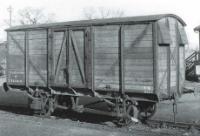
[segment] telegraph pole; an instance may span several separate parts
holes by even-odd
[[[13,9],[11,5],[10,5],[7,10],[8,10],[9,14],[9,25],[11,28],[12,24],[12,15]]]

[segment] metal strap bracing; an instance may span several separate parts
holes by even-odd
[[[72,45],[76,60],[78,66],[82,81],[84,84],[86,83],[85,78],[84,66],[82,65],[84,64],[81,59],[79,49],[78,51],[78,47],[77,42],[75,38],[72,30],[71,29],[69,35],[70,33],[70,40],[72,41]]]
[[[138,37],[136,37],[134,41],[133,41],[131,46],[128,48],[123,50],[124,53],[123,58],[125,59],[127,56],[127,52],[131,51],[129,50],[134,50],[134,48],[133,47],[141,42],[141,39],[143,39],[148,30],[148,29],[150,25],[147,25],[141,33],[141,34],[138,35]],[[113,72],[114,67],[118,65],[119,65],[119,59],[117,59],[112,65],[110,68],[105,74],[107,74],[111,73],[112,70]]]
[[[55,71],[55,77],[54,81],[55,83],[59,74],[60,67],[62,63],[62,60],[61,62],[63,55],[64,50],[63,52],[63,50],[66,44],[67,38],[67,31],[64,32],[64,33],[62,42],[61,47],[59,52],[57,61]]]

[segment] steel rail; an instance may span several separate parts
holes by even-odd
[[[162,120],[147,120],[145,123],[149,125],[159,125],[161,128],[162,125],[166,125],[168,127],[178,128],[187,129],[196,128],[194,129],[200,130],[200,124],[191,123],[181,122],[177,122]]]

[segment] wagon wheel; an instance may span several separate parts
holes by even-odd
[[[126,108],[125,111],[126,109],[125,113],[126,112],[124,116],[120,118],[118,122],[117,121],[117,125],[122,126],[127,126],[132,124],[133,123],[133,119],[137,119],[138,117],[138,111],[137,107],[133,104],[131,103],[133,102],[128,101],[128,102],[125,108]]]
[[[50,97],[44,96],[45,97],[41,99],[43,99],[42,103],[42,107],[40,115],[46,116],[47,117],[51,116],[51,115],[54,111],[55,108],[54,107],[55,99]]]
[[[153,104],[149,105],[145,108],[144,109],[139,111],[139,115],[140,119],[146,120],[152,117],[155,113],[157,109],[157,104]]]

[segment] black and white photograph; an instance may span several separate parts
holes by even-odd
[[[200,136],[200,5],[200,1],[196,0],[7,0],[1,1],[0,8],[0,136]]]

